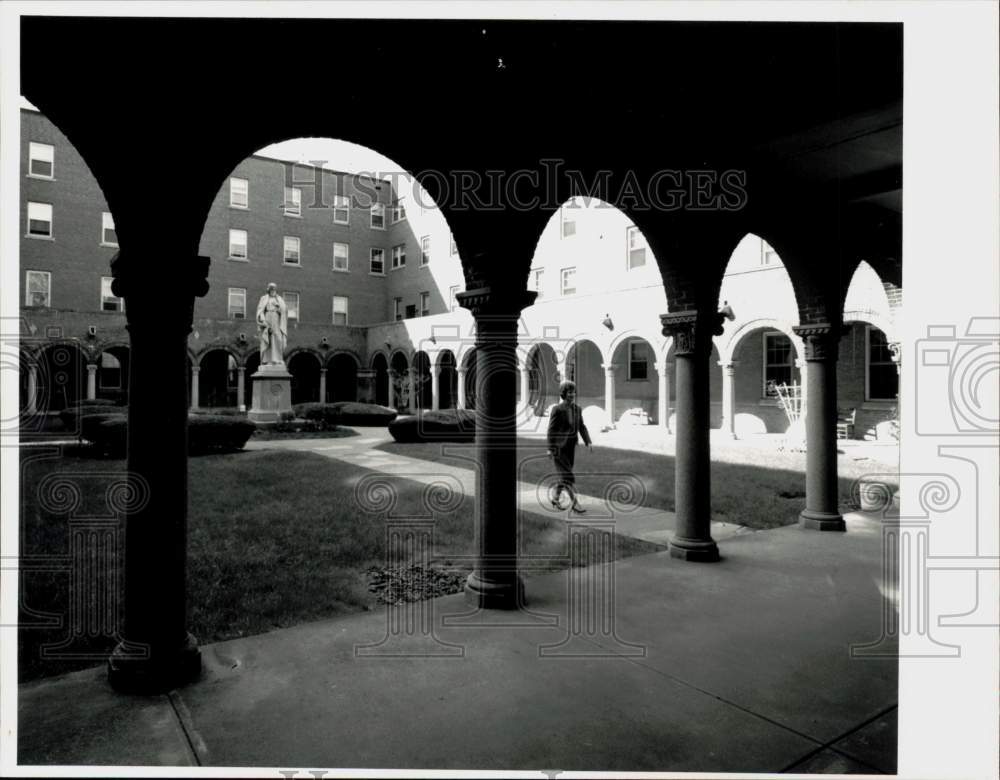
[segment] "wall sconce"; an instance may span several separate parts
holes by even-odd
[[[247,338],[245,334],[245,333],[240,333],[237,338],[238,343],[242,345],[247,343]]]
[[[434,334],[433,333],[430,337],[430,341],[431,343],[436,345],[437,343],[436,338]]]
[[[392,347],[390,343],[388,341],[383,343],[387,351],[391,352],[392,351]]]
[[[95,338],[97,334],[97,329],[96,325],[89,325],[87,331],[88,338]]]
[[[719,314],[723,316],[727,319],[731,321],[735,320],[735,315],[732,308],[728,305],[728,301],[724,300],[723,305],[719,310]]]
[[[323,336],[325,337],[322,337],[320,342],[320,346],[323,350],[329,347],[329,344],[328,337]]]
[[[607,313],[605,317],[602,322],[602,323],[609,331],[614,329],[613,321]]]

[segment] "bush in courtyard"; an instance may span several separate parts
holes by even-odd
[[[233,417],[246,417],[246,412],[242,412],[237,409],[224,407],[222,408],[208,408],[192,410],[188,413],[191,415],[207,415]]]
[[[59,412],[59,417],[67,431],[77,431],[80,418],[93,414],[124,413],[128,410],[123,406],[117,406],[112,399],[92,399],[81,401],[78,405],[67,407]]]
[[[413,415],[398,418],[389,424],[388,429],[393,438],[399,442],[445,441],[452,442],[472,442],[475,438],[475,412],[470,410],[447,409],[449,410],[422,410]]]
[[[92,413],[79,417],[80,431],[80,437],[92,443],[96,449],[109,456],[124,456],[126,452],[127,440],[127,415],[123,413]]]
[[[198,453],[225,450],[237,450],[243,447],[257,427],[253,422],[239,417],[220,415],[189,415],[188,424],[188,444],[189,453]]]
[[[336,410],[339,416],[339,423],[345,425],[372,426],[386,426],[398,416],[396,410],[381,405],[357,402],[336,402],[325,405]]]
[[[340,411],[335,405],[315,402],[296,404],[293,408],[295,417],[308,421],[314,425],[308,430],[336,430],[340,419]]]

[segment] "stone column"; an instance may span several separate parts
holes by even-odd
[[[669,416],[670,412],[669,399],[669,368],[665,359],[653,365],[658,373],[658,388],[657,421],[658,426],[665,430],[669,430]]]
[[[239,412],[246,412],[245,397],[245,366],[241,365],[237,369],[237,406]]]
[[[806,382],[807,371],[806,373],[807,364],[804,359],[796,359],[795,364],[800,373],[800,415],[804,416],[807,410],[807,406],[808,390]]]
[[[709,360],[712,336],[721,333],[721,316],[715,312],[687,311],[661,315],[663,335],[673,337],[676,371],[675,533],[669,544],[670,556],[698,562],[714,562],[719,560],[719,550],[711,535],[709,404]]]
[[[398,410],[395,388],[395,380],[397,376],[397,372],[393,369],[387,369],[387,382],[388,386],[387,399],[387,407]]]
[[[163,692],[192,681],[201,673],[200,653],[194,638],[187,630],[186,559],[188,490],[187,464],[188,390],[186,384],[187,340],[192,324],[194,297],[207,294],[209,258],[187,254],[187,247],[143,241],[144,254],[130,254],[125,242],[143,239],[141,228],[130,233],[120,232],[123,248],[111,262],[113,294],[125,298],[130,345],[126,480],[130,489],[116,507],[124,517],[126,543],[122,594],[124,601],[121,641],[108,660],[109,682],[120,691]],[[155,273],[155,269],[171,268],[170,274]]]
[[[531,369],[526,365],[520,366],[520,406],[527,416],[530,398],[530,377]]]
[[[601,364],[605,371],[605,410],[607,418],[607,425],[611,428],[615,428],[615,403],[616,399],[615,392],[615,364]]]
[[[26,407],[25,411],[30,414],[37,412],[38,380],[37,382],[38,370],[35,356],[31,356],[28,361],[27,366],[27,390]]]
[[[736,366],[739,361],[731,361],[727,362],[719,361],[719,365],[723,368],[722,399],[722,410],[723,414],[722,427],[722,435],[732,439],[736,439],[735,423],[736,409],[734,385]]]
[[[460,366],[456,369],[457,379],[456,388],[457,392],[456,407],[458,409],[465,409],[465,393],[466,369]]]
[[[804,339],[807,368],[806,382],[808,402],[808,413],[806,419],[806,507],[800,514],[801,527],[824,531],[846,531],[846,526],[839,510],[837,475],[836,412],[836,366],[841,328],[827,323],[794,326],[793,330]]]
[[[419,407],[418,400],[416,394],[416,377],[417,373],[416,369],[411,366],[408,370],[408,392],[409,396],[408,403],[411,412],[415,412]]]
[[[96,375],[98,367],[96,363],[89,363],[86,365],[87,375],[87,385],[86,396],[87,400],[96,400]]]
[[[195,365],[191,369],[190,407],[192,409],[198,409],[200,400],[199,397],[199,384],[200,366]],[[131,371],[130,373],[130,382],[131,380]]]
[[[319,385],[319,403],[326,403],[326,394],[327,368],[320,368]]]
[[[518,532],[516,475],[516,412],[515,387],[517,368],[516,346],[519,312],[533,302],[536,293],[519,289],[488,287],[457,293],[459,304],[473,312],[476,324],[476,421],[475,450],[478,467],[476,501],[477,535],[477,563],[465,586],[468,600],[484,608],[516,608],[523,603],[523,584],[517,572]]]
[[[439,386],[440,378],[440,366],[434,365],[431,369],[432,391],[432,410],[438,410],[440,407],[440,390]]]

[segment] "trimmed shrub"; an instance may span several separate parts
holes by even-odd
[[[67,407],[59,412],[59,417],[66,430],[75,432],[78,428],[78,422],[80,418],[91,414],[126,413],[127,407],[116,405],[111,399],[93,399],[81,401],[78,405]]]
[[[309,430],[336,430],[340,419],[340,411],[332,404],[312,402],[299,404],[293,406],[294,416],[311,422],[314,426]]]
[[[357,402],[336,402],[325,405],[335,409],[339,416],[339,423],[345,425],[372,426],[386,426],[398,416],[396,410],[381,405]]]
[[[396,441],[409,443],[429,441],[440,442],[472,442],[475,438],[475,412],[470,410],[447,409],[449,410],[420,410],[417,414],[399,418],[391,422],[388,427],[389,432]]]
[[[190,410],[189,415],[193,415],[206,416],[204,415],[215,416],[237,417],[246,418],[246,412],[242,412],[237,409],[225,407],[223,408],[207,408],[194,410]]]
[[[237,450],[243,447],[256,428],[255,424],[249,420],[237,417],[221,415],[189,415],[188,424],[189,453],[198,453],[225,450]]]
[[[91,413],[79,418],[81,438],[91,442],[94,447],[106,455],[115,456],[125,456],[127,444],[127,415],[123,413]]]

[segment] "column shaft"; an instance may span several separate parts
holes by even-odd
[[[26,411],[27,413],[34,414],[37,410],[37,397],[38,393],[37,388],[37,364],[33,356],[28,364]]]
[[[665,429],[669,429],[669,393],[668,370],[665,360],[655,366],[658,373],[658,387],[657,420],[658,426]]]
[[[607,424],[609,428],[615,428],[615,405],[616,401],[615,386],[615,366],[612,364],[603,365],[605,372],[605,410],[607,418]]]
[[[98,368],[97,364],[87,364],[86,368],[87,372],[87,383],[86,396],[87,400],[96,400],[96,373]]]
[[[529,408],[530,402],[530,369],[526,366],[520,368],[520,406],[524,409],[526,414]]]
[[[327,373],[328,369],[324,368],[320,368],[319,387],[319,403],[326,403],[326,391]]]
[[[239,411],[242,412],[246,410],[245,399],[245,372],[246,370],[244,366],[239,366],[237,370],[237,406]]]
[[[737,439],[735,428],[736,407],[734,387],[736,362],[720,363],[723,369],[722,400],[723,421],[722,428],[723,435],[733,439]]]
[[[432,409],[437,411],[440,407],[440,369],[438,366],[434,366],[431,371],[432,389]]]
[[[200,401],[199,396],[199,384],[200,366],[194,366],[191,370],[190,406],[193,409],[198,409]],[[130,369],[130,384],[131,382],[132,371]]]
[[[465,409],[466,405],[465,393],[466,371],[464,368],[458,368],[456,374],[457,372],[456,392],[457,390],[456,409]]]

